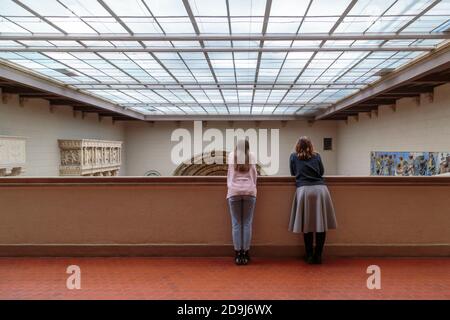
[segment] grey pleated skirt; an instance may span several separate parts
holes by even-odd
[[[309,186],[297,187],[292,206],[289,226],[289,230],[295,233],[324,232],[330,229],[335,229],[337,225],[334,208],[329,191],[326,185],[313,185]]]

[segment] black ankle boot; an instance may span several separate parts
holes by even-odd
[[[235,249],[235,256],[234,260],[236,265],[241,265],[242,263],[242,256],[240,251],[236,251]]]
[[[249,264],[247,263],[250,261],[250,257],[249,252],[247,249],[246,251],[242,251],[242,260],[241,260],[243,265]]]
[[[304,233],[305,254],[305,255],[304,259],[306,263],[311,264],[313,263],[313,233],[312,232],[308,233]]]
[[[241,251],[241,264],[245,265],[248,264],[249,258],[250,258],[248,254],[248,251],[242,250]]]
[[[322,264],[322,254],[325,242],[326,234],[325,232],[317,232],[316,235],[316,246],[314,252],[313,264]]]

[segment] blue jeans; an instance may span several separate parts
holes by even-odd
[[[232,223],[232,235],[234,247],[235,251],[242,250],[249,250],[251,241],[253,216],[256,202],[256,197],[245,195],[240,196],[234,196],[227,199],[229,207]]]

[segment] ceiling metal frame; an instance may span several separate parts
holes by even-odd
[[[322,41],[360,40],[397,40],[420,39],[450,39],[450,33],[446,32],[422,33],[410,33],[404,32],[399,34],[395,33],[335,33],[331,34],[327,33],[295,34],[290,33],[280,34],[267,33],[263,34],[248,34],[244,35],[240,34],[223,35],[217,34],[205,35],[169,34],[165,35],[145,34],[103,34],[99,35],[79,34],[62,35],[46,34],[41,34],[37,33],[28,35],[4,33],[0,34],[0,40],[20,41],[29,40],[52,41],[315,41],[313,40]]]
[[[144,120],[145,118],[143,114],[125,108],[89,94],[75,90],[63,85],[58,84],[30,73],[21,71],[15,68],[10,67],[0,62],[0,79],[4,79],[32,89],[45,92],[51,96],[55,95],[57,99],[62,99],[74,100],[71,105],[75,105],[77,101],[81,103],[97,107],[109,111],[131,118],[134,118],[140,120]]]
[[[360,89],[356,86],[368,85],[368,87],[355,94],[340,101],[323,113],[325,117],[341,112],[349,112],[348,108],[357,108],[351,103],[353,97],[358,96],[363,99],[363,91],[375,96],[379,93],[369,91],[381,83],[389,82],[397,73],[383,77],[380,81],[370,84],[364,81],[364,75],[358,76],[355,82],[328,82],[316,82],[301,83],[297,82],[319,52],[367,52],[366,56],[376,52],[428,52],[430,57],[441,51],[432,45],[420,45],[420,40],[450,40],[450,32],[406,32],[404,31],[442,1],[434,0],[416,14],[387,15],[388,10],[398,1],[393,2],[376,20],[382,17],[410,17],[396,32],[380,33],[370,33],[369,30],[375,21],[361,33],[336,33],[340,24],[347,17],[359,17],[363,14],[354,15],[350,14],[357,1],[351,0],[340,15],[333,16],[336,20],[328,33],[307,33],[299,34],[302,23],[307,18],[318,18],[309,14],[309,10],[314,0],[310,0],[306,10],[302,16],[295,17],[301,19],[296,33],[266,33],[269,22],[272,0],[266,0],[264,14],[261,18],[262,24],[261,34],[232,34],[229,3],[226,1],[229,34],[204,34],[200,32],[199,24],[188,0],[181,0],[186,11],[184,18],[189,19],[195,33],[189,34],[166,34],[163,27],[145,2],[141,2],[149,13],[148,17],[152,18],[161,30],[162,34],[152,34],[134,33],[131,27],[125,22],[125,18],[133,18],[133,16],[124,17],[116,12],[103,0],[97,1],[115,21],[120,24],[126,33],[106,34],[101,34],[87,22],[82,19],[92,16],[79,16],[72,11],[74,15],[95,31],[98,34],[84,34],[68,33],[52,21],[53,16],[41,14],[20,0],[11,0],[16,4],[55,29],[61,34],[12,34],[4,33],[0,34],[0,41],[15,41],[19,46],[9,47],[0,47],[0,52],[15,52],[19,53],[34,52],[39,52],[43,54],[55,52],[66,52],[70,53],[85,52],[104,53],[111,52],[129,53],[138,52],[147,52],[176,83],[146,83],[142,82],[121,67],[114,65],[118,69],[137,83],[88,82],[68,83],[60,86],[57,80],[53,83],[71,93],[57,91],[47,96],[43,93],[25,92],[23,96],[37,96],[46,97],[53,101],[58,101],[59,92],[67,95],[59,95],[64,103],[64,98],[73,100],[80,95],[83,100],[92,101],[85,97],[95,98],[101,106],[113,112],[128,112],[132,111],[117,104],[108,102],[102,98],[97,98],[82,90],[101,90],[105,85],[107,89],[118,90],[123,95],[133,97],[128,93],[119,90],[149,90],[168,103],[151,103],[153,108],[158,109],[158,105],[175,107],[184,112],[180,103],[172,102],[162,94],[154,90],[182,90],[191,97],[198,107],[204,107],[225,106],[229,112],[228,106],[234,106],[235,102],[225,99],[223,90],[253,90],[250,104],[246,100],[241,102],[237,93],[238,104],[246,107],[250,105],[250,117],[253,105],[257,106],[266,105],[277,105],[270,116],[276,116],[276,108],[283,106],[299,106],[297,112],[310,105],[318,106],[331,104],[310,103],[326,89]],[[270,83],[258,82],[262,56],[263,52],[314,52],[293,82],[284,84],[277,82],[287,57],[286,55],[274,82]],[[176,53],[194,79],[194,71],[183,58],[181,52],[199,52],[203,53],[214,81],[205,84],[197,83],[188,83],[178,79],[179,75],[159,59],[155,53]],[[240,52],[258,52],[256,67],[253,83],[239,83],[236,71],[235,54]],[[226,83],[220,82],[211,61],[208,53],[231,52],[232,56],[235,83]],[[316,88],[319,92],[305,103],[289,103],[283,102],[291,90]],[[282,98],[276,103],[255,103],[255,96],[256,90],[286,90]],[[218,90],[224,103],[200,103],[190,90]],[[76,41],[80,46],[61,47],[55,46],[35,46],[31,44],[25,45],[23,41]],[[82,41],[131,41],[136,42],[136,46],[126,46],[96,47],[87,45]],[[259,46],[251,47],[235,47],[233,41],[252,41],[259,42]],[[198,41],[199,46],[181,47],[174,45],[173,41]],[[407,46],[399,45],[386,45],[389,40],[417,40]],[[268,41],[291,41],[289,46],[277,47],[264,45]],[[294,41],[320,41],[319,46],[295,46]],[[380,40],[381,44],[374,46],[356,45],[359,40]],[[147,46],[143,41],[165,41],[171,44],[167,47],[157,46]],[[230,41],[230,46],[206,46],[205,41]],[[326,46],[327,41],[353,41],[351,45]],[[382,97],[378,101],[391,101],[397,97],[403,96],[401,92],[391,95],[384,90],[383,92],[390,98]],[[434,76],[434,82],[422,77],[421,82],[438,84],[442,82]],[[136,112],[132,115],[140,115],[141,120],[150,116]],[[174,118],[160,110],[164,114],[157,117]],[[337,81],[346,74],[348,70],[337,77]],[[15,20],[0,16],[14,24]],[[43,81],[52,84],[46,77],[42,77]],[[202,117],[217,117],[213,113]],[[326,73],[331,66],[322,70],[322,74]],[[30,73],[24,72],[35,78],[41,78]],[[204,91],[205,96],[212,101],[217,100],[209,97]],[[346,100],[350,101],[350,107],[345,104]],[[149,73],[146,69],[139,66],[144,72]],[[67,9],[72,9],[57,1]],[[359,60],[352,68],[363,61]],[[229,114],[224,116],[241,117]],[[323,118],[321,113],[316,119]],[[365,74],[370,74],[371,70],[367,70]],[[135,99],[140,102],[146,99]],[[59,62],[69,68],[71,67],[61,62]],[[110,63],[114,66],[113,62],[104,59]],[[90,75],[84,76],[94,79]],[[362,102],[356,105],[363,106]],[[141,106],[147,105],[141,102]],[[426,60],[420,59],[421,63]]]
[[[425,56],[411,64],[404,67],[393,73],[386,76],[355,94],[341,100],[331,106],[324,111],[316,115],[315,119],[320,120],[330,118],[334,115],[349,109],[354,106],[364,103],[366,101],[376,97],[396,88],[409,83],[415,83],[414,81],[419,79],[423,82],[427,82],[424,77],[429,74],[441,71],[446,71],[450,66],[450,45],[448,45],[426,56]],[[436,80],[429,79],[428,83],[433,83],[438,84],[448,82],[450,78],[445,78]]]

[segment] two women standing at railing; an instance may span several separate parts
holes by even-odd
[[[322,260],[322,254],[327,230],[336,228],[336,220],[331,197],[323,179],[324,169],[320,155],[316,153],[310,139],[306,137],[301,137],[296,144],[295,152],[291,154],[289,162],[291,175],[295,176],[297,189],[292,207],[289,225],[289,231],[304,234],[305,252],[305,261],[310,264],[320,264]],[[256,184],[257,178],[256,159],[249,149],[249,140],[239,140],[234,151],[230,153],[228,160],[228,169],[227,182],[228,190],[227,197],[232,223],[232,234],[235,253],[235,264],[240,265],[246,265],[250,259],[249,251],[251,241],[253,217],[256,201]],[[314,232],[316,237],[316,245],[314,249]]]

